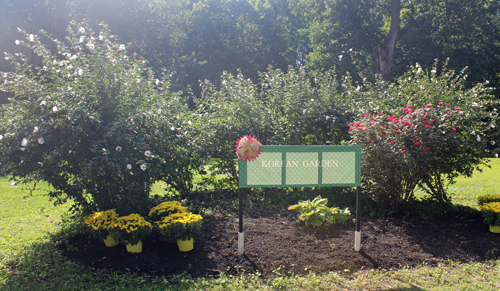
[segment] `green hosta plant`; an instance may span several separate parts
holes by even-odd
[[[481,212],[483,213],[485,225],[486,224],[497,226],[500,226],[500,202],[491,202],[483,204],[480,208]]]
[[[349,209],[347,208],[343,210],[336,207],[329,207],[326,205],[329,199],[318,196],[312,200],[302,201],[304,200],[299,201],[298,204],[289,206],[288,210],[295,210],[301,213],[299,216],[300,220],[304,221],[306,226],[318,227],[327,226],[338,223],[346,222],[350,219],[351,215]]]

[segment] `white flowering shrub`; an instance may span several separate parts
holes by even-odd
[[[17,71],[0,74],[0,90],[15,93],[9,104],[3,105],[0,129],[0,167],[3,174],[10,174],[16,181],[46,181],[55,188],[49,195],[61,203],[69,199],[75,200],[75,207],[88,211],[115,209],[122,215],[134,212],[144,214],[149,211],[148,198],[151,185],[159,179],[169,180],[187,167],[188,155],[178,146],[186,143],[182,135],[177,134],[182,128],[184,107],[176,94],[170,93],[165,79],[155,79],[144,60],[126,54],[126,46],[117,42],[104,25],[98,34],[84,25],[72,23],[68,29],[68,36],[64,41],[54,40],[58,50],[53,51],[41,42],[38,35],[26,34],[25,40],[17,40],[17,44],[32,50],[44,63],[40,66],[31,65],[27,56],[20,54],[5,56],[14,63]]]

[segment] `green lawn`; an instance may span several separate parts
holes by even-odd
[[[27,187],[12,185],[7,178],[0,178],[0,289],[5,290],[240,290],[244,289],[259,290],[488,290],[500,290],[500,261],[463,264],[452,262],[443,262],[437,267],[422,266],[394,271],[390,270],[370,270],[348,275],[335,273],[317,274],[312,273],[304,277],[294,276],[290,277],[280,276],[264,279],[254,275],[235,277],[223,275],[219,278],[192,279],[188,276],[160,277],[152,278],[143,276],[107,274],[80,266],[66,260],[54,246],[54,241],[67,231],[69,223],[63,224],[61,216],[68,210],[68,205],[54,207],[45,194],[49,187],[42,185],[31,194]],[[475,207],[477,196],[488,194],[500,194],[500,159],[494,159],[490,161],[491,168],[483,168],[483,173],[478,172],[471,178],[462,178],[448,188],[454,203]],[[161,184],[155,185],[154,191],[161,193],[166,186]]]

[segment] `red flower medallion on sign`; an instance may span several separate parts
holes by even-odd
[[[244,161],[251,161],[256,159],[259,155],[261,151],[261,143],[254,137],[250,135],[245,135],[238,140],[235,151],[238,157]]]

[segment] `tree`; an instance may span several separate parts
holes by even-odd
[[[400,22],[401,4],[401,0],[391,0],[391,15],[390,30],[388,35],[383,45],[379,46],[375,46],[373,49],[373,57],[375,68],[376,74],[381,76],[382,80],[389,81],[393,72],[399,67],[408,65],[409,62],[407,61],[400,62],[396,64],[394,62],[394,54],[397,43],[403,35],[403,31],[399,30]]]

